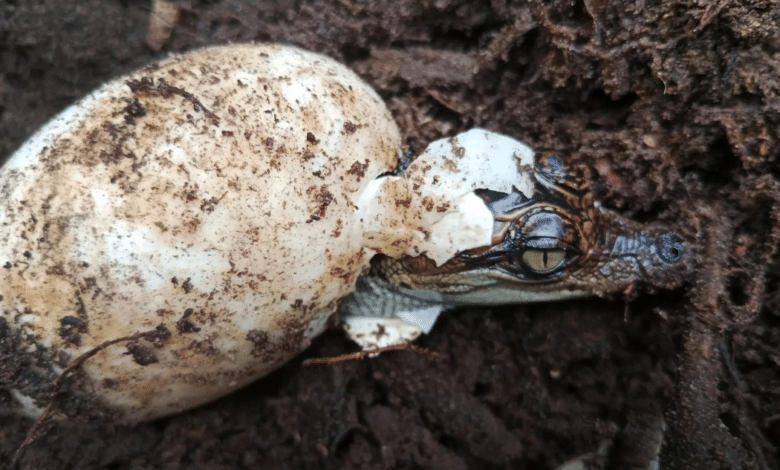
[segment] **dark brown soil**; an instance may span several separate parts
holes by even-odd
[[[780,468],[780,262],[775,254],[780,213],[780,8],[773,0],[603,1],[336,0],[330,1],[177,0],[181,13],[162,51],[154,52],[144,42],[151,6],[148,0],[1,0],[0,5],[0,159],[5,158],[52,115],[103,82],[168,53],[232,41],[273,41],[293,43],[344,61],[378,89],[391,108],[411,149],[420,150],[431,140],[477,126],[509,134],[537,148],[552,148],[596,169],[598,194],[605,205],[637,220],[664,224],[694,241],[699,270],[681,291],[644,293],[635,298],[451,312],[418,344],[439,354],[437,361],[405,351],[337,365],[302,367],[303,358],[332,356],[356,349],[338,330],[326,333],[301,356],[277,372],[234,395],[190,412],[134,427],[57,425],[30,447],[18,467],[25,469],[393,469],[546,469],[609,442],[625,447],[637,417],[665,413],[667,428],[661,468]],[[32,421],[0,415],[0,468],[8,468]],[[629,468],[614,449],[610,468]]]

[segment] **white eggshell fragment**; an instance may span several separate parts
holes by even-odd
[[[0,377],[14,377],[0,386],[18,398],[23,411],[34,417],[48,403],[52,380],[74,359],[108,341],[162,325],[172,333],[159,343],[142,340],[110,346],[85,362],[67,390],[59,411],[107,417],[118,422],[134,422],[166,415],[217,398],[271,371],[300,351],[351,290],[374,252],[363,247],[363,228],[355,214],[370,181],[396,167],[400,135],[381,98],[347,68],[325,57],[289,46],[249,44],[208,48],[164,60],[108,84],[54,118],[10,158],[0,172],[0,340],[17,355],[0,366]]]
[[[377,318],[353,316],[343,323],[343,327],[348,336],[364,350],[368,351],[410,343],[417,339],[423,333],[422,329],[400,318]]]
[[[533,195],[533,177],[534,151],[523,143],[506,136],[477,128],[454,136],[433,142],[407,169],[402,176],[381,178],[373,182],[363,196],[360,204],[366,245],[391,256],[425,254],[439,266],[460,252],[491,244],[494,222],[493,215],[474,191],[484,189],[509,193],[515,188],[529,198]]]

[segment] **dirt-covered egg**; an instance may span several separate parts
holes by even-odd
[[[290,46],[247,44],[209,48],[168,58],[105,85],[58,115],[17,151],[0,171],[0,387],[12,396],[25,414],[36,417],[50,401],[53,380],[74,360],[109,341],[158,328],[160,334],[114,344],[87,360],[64,386],[57,403],[58,413],[102,417],[119,422],[133,422],[162,416],[212,400],[270,372],[304,348],[354,286],[374,251],[365,248],[356,205],[372,179],[395,168],[401,143],[399,132],[381,98],[353,72],[331,59]]]

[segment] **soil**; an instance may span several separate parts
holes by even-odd
[[[47,119],[100,84],[165,55],[207,45],[243,41],[287,42],[329,55],[349,65],[376,88],[389,105],[411,150],[420,151],[432,140],[478,126],[508,134],[536,148],[552,148],[595,170],[597,195],[605,206],[636,220],[666,225],[691,241],[698,268],[685,288],[566,303],[452,311],[417,345],[438,353],[437,360],[405,350],[329,366],[302,366],[303,359],[342,354],[356,349],[337,328],[329,331],[300,356],[275,373],[224,399],[188,412],[136,426],[57,424],[29,447],[18,469],[393,469],[551,469],[576,456],[608,447],[607,468],[627,468],[648,434],[660,438],[659,416],[667,423],[660,468],[780,468],[780,266],[776,251],[780,209],[780,9],[775,1],[574,1],[364,0],[317,1],[178,0],[179,17],[156,23],[155,51],[144,41],[151,18],[166,14],[143,0],[2,0],[0,10],[0,160],[8,156]],[[11,462],[33,421],[0,415],[0,468],[14,468]]]

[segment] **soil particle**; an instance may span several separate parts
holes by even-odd
[[[194,308],[189,308],[185,310],[185,311],[181,319],[178,320],[176,324],[178,332],[183,334],[199,332],[200,328],[195,325],[190,318],[194,312]]]
[[[690,255],[700,265],[687,290],[642,294],[630,303],[619,298],[522,307],[459,310],[445,316],[418,344],[440,354],[438,361],[400,351],[367,360],[304,368],[301,360],[352,352],[355,347],[336,330],[317,338],[305,353],[271,375],[213,404],[139,426],[57,425],[28,450],[20,469],[243,468],[340,469],[421,468],[550,468],[611,440],[638,405],[665,410],[667,427],[661,468],[780,468],[780,264],[775,253],[780,195],[780,82],[779,78],[780,8],[775,2],[694,1],[682,8],[677,2],[572,2],[568,0],[517,2],[420,1],[368,2],[255,2],[247,0],[176,2],[178,18],[159,53],[143,43],[150,20],[150,3],[107,0],[41,0],[0,4],[0,162],[48,119],[100,84],[168,54],[226,42],[271,41],[296,44],[343,61],[374,86],[390,108],[410,148],[420,152],[430,141],[481,125],[595,169],[594,189],[603,205],[641,222],[661,225],[695,243]],[[48,396],[44,376],[18,376],[19,361],[37,361],[43,350],[14,353],[27,344],[0,323],[0,383],[26,383],[40,400]],[[128,126],[143,123],[145,93],[190,101],[195,112],[210,113],[194,96],[160,81],[135,83],[137,98],[120,109]],[[12,415],[0,415],[0,470],[7,467],[32,422]],[[326,190],[315,187],[310,195],[312,223],[336,199]],[[198,354],[220,353],[209,339],[191,344]],[[75,400],[64,405],[74,424],[85,421]],[[193,188],[186,196],[212,210],[219,199],[201,199]],[[289,330],[291,349],[304,341],[303,327]],[[65,334],[74,340],[86,333],[68,319]],[[247,337],[263,355],[263,333]],[[108,160],[126,155],[121,147],[105,154]],[[348,137],[358,125],[347,122],[340,131]],[[12,399],[0,389],[0,409]],[[270,137],[244,135],[277,146]],[[193,284],[171,279],[189,293]]]
[[[247,340],[253,343],[252,356],[265,360],[270,357],[275,353],[275,347],[269,340],[267,332],[256,330],[250,330],[246,336]]]
[[[65,316],[60,319],[61,326],[59,332],[60,337],[64,339],[68,343],[78,346],[80,345],[80,333],[87,333],[87,324],[82,320],[73,316]]]
[[[145,366],[150,364],[159,362],[153,351],[139,341],[131,341],[126,345],[128,352],[133,358],[135,362],[142,366]]]

